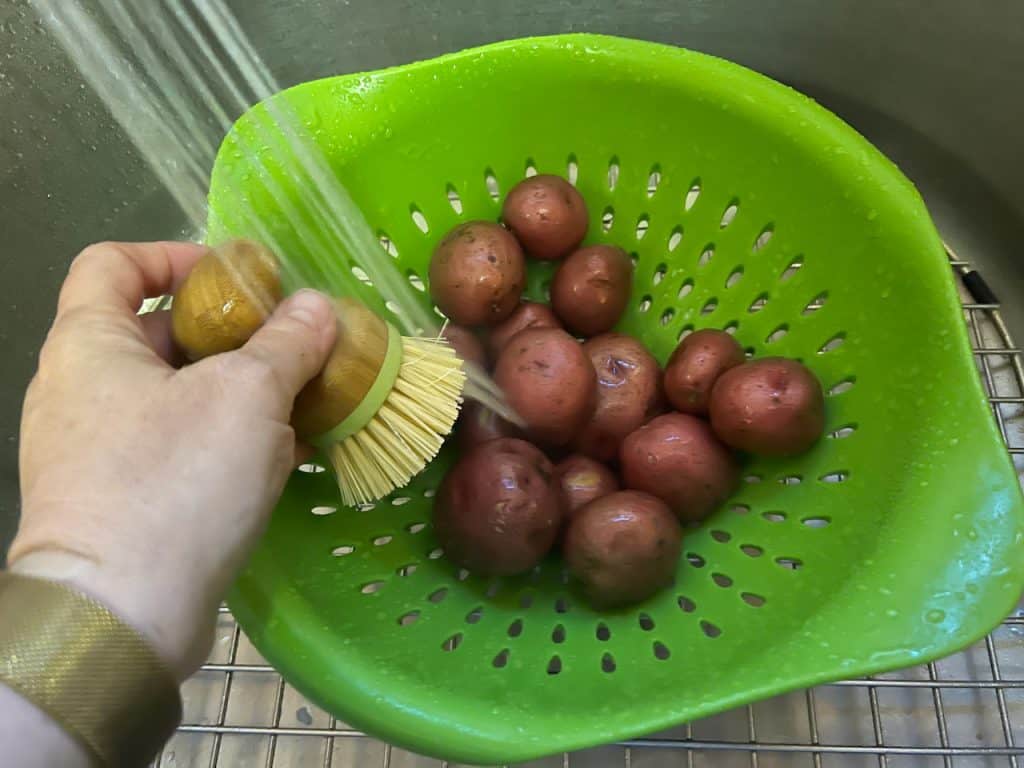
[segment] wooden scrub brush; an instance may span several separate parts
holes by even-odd
[[[445,339],[402,337],[397,330],[356,299],[335,299],[338,327],[336,341],[322,372],[299,393],[291,416],[297,436],[323,449],[335,470],[342,499],[349,506],[374,501],[407,484],[436,455],[457,419],[466,378],[460,360]],[[200,259],[175,295],[171,308],[174,339],[191,360],[241,347],[269,316],[281,297],[280,269],[275,256],[263,246],[248,240],[232,240],[220,246]]]

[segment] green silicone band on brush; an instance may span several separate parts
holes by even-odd
[[[343,441],[365,427],[381,408],[392,390],[400,369],[402,360],[402,340],[400,334],[392,325],[388,324],[388,341],[387,350],[377,377],[361,402],[347,417],[332,429],[314,438],[312,442],[320,448],[325,448],[334,443]]]

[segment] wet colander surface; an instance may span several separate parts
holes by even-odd
[[[485,579],[447,562],[430,526],[433,493],[455,454],[449,448],[408,487],[369,508],[341,509],[332,475],[310,464],[290,480],[265,537],[233,591],[231,607],[256,646],[301,691],[343,719],[379,737],[425,753],[475,763],[513,762],[649,732],[797,687],[914,664],[949,653],[981,636],[1012,608],[1024,579],[1024,515],[1017,481],[986,405],[940,239],[915,189],[886,158],[840,120],[798,93],[737,65],[685,50],[614,38],[565,36],[509,42],[391,70],[306,83],[279,95],[293,104],[414,288],[424,290],[429,259],[437,239],[460,221],[497,218],[504,192],[534,171],[566,175],[581,190],[592,216],[587,242],[613,242],[635,255],[633,301],[618,329],[642,339],[663,363],[683,334],[703,326],[729,330],[752,354],[794,356],[812,368],[826,388],[827,434],[811,453],[789,460],[746,459],[742,490],[686,538],[675,587],[629,610],[600,614],[582,602],[554,556],[535,573],[512,579]],[[214,169],[210,204],[220,223],[211,238],[247,233],[232,205],[253,170],[227,146]],[[306,247],[267,201],[264,222],[294,258]],[[551,268],[532,265],[529,295],[542,299]]]

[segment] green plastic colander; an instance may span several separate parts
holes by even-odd
[[[811,453],[792,460],[747,460],[741,491],[687,538],[675,587],[627,611],[599,614],[580,600],[557,558],[522,578],[489,580],[459,570],[444,558],[430,530],[433,491],[454,455],[449,449],[409,486],[368,510],[340,509],[331,473],[295,473],[265,536],[233,592],[230,606],[255,645],[301,692],[354,726],[414,750],[465,762],[502,764],[647,733],[791,689],[920,663],[953,652],[982,636],[1015,605],[1024,577],[1024,517],[1020,491],[979,382],[944,249],[919,195],[893,164],[843,122],[804,96],[737,65],[681,49],[607,37],[566,36],[508,42],[386,71],[310,82],[279,95],[297,109],[373,226],[397,248],[396,264],[421,287],[433,246],[458,221],[497,218],[501,196],[531,168],[574,178],[591,211],[589,242],[618,243],[637,258],[633,301],[619,329],[642,339],[663,362],[686,330],[726,327],[755,354],[799,357],[816,372],[827,391],[827,435]],[[253,174],[228,140],[214,168],[210,201],[219,223],[210,238],[246,233],[233,204]],[[263,219],[294,259],[309,252],[266,200]],[[551,268],[534,264],[529,295],[541,298]]]

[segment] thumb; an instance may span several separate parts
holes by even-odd
[[[226,355],[235,359],[227,362],[230,367],[253,370],[254,385],[261,388],[268,377],[274,389],[273,395],[277,397],[286,414],[290,412],[294,398],[306,383],[321,370],[333,345],[336,332],[336,318],[332,302],[324,295],[312,290],[300,290],[283,301],[263,325],[242,348]]]

